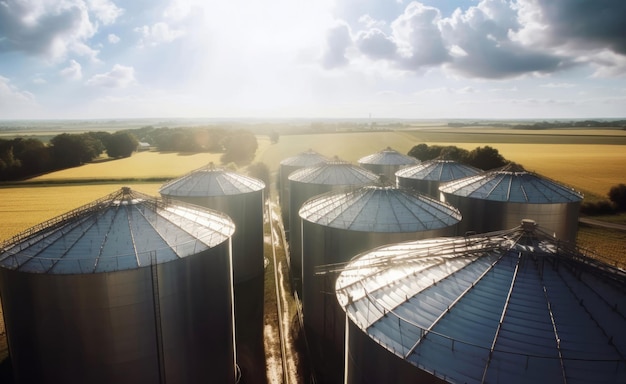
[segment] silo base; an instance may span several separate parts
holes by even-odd
[[[342,384],[344,377],[344,357],[336,349],[335,344],[305,325],[304,329],[309,347],[316,382],[320,384]]]
[[[237,363],[241,370],[241,377],[240,384],[267,384],[267,379],[263,329],[264,321],[264,274],[260,276],[234,285],[235,309],[235,320],[236,342]]]

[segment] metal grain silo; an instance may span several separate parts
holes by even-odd
[[[331,161],[311,167],[304,168],[294,172],[288,177],[289,181],[290,197],[289,219],[291,231],[289,242],[290,268],[296,291],[300,294],[301,290],[302,264],[301,259],[302,252],[301,231],[299,209],[305,201],[317,195],[350,186],[362,186],[378,182],[379,177],[373,173],[361,167],[336,158]]]
[[[602,263],[534,228],[534,222],[527,221],[513,230],[468,237],[444,238],[398,243],[368,251],[354,258],[337,279],[336,290],[337,299],[346,314],[346,384],[384,383],[442,383],[617,383],[626,381],[626,280],[625,271]]]
[[[357,189],[331,192],[309,199],[300,210],[302,221],[302,306],[305,329],[312,336],[310,345],[319,345],[319,355],[323,356],[326,368],[322,368],[329,376],[338,378],[343,376],[342,361],[344,341],[344,317],[333,295],[336,275],[332,270],[362,251],[385,244],[413,239],[420,239],[455,234],[455,227],[461,218],[458,210],[446,204],[406,189],[376,186],[366,186]]]
[[[583,197],[581,193],[533,173],[525,171],[520,167],[515,165],[446,183],[440,187],[441,199],[458,208],[463,216],[458,234],[462,235],[471,231],[479,233],[500,230],[513,227],[523,219],[528,218],[541,223],[543,229],[550,232],[558,238],[575,243],[577,231],[580,204]]]
[[[290,191],[289,186],[290,184],[288,178],[290,174],[299,169],[310,167],[326,162],[328,159],[322,155],[312,150],[308,150],[295,156],[284,159],[280,162],[279,171],[279,200],[284,228],[287,236],[289,237],[290,233],[289,222],[289,209],[290,205],[289,198]]]
[[[227,215],[186,205],[173,205],[123,188],[117,192],[34,227],[3,243],[0,253],[0,291],[14,377],[17,383],[174,383],[235,382],[235,362],[233,332],[231,241],[234,225]]]
[[[439,186],[443,183],[467,177],[476,175],[482,172],[481,170],[452,160],[442,160],[436,159],[423,162],[419,164],[400,169],[395,174],[396,186],[404,188],[411,188],[419,192],[430,196],[436,199],[440,198]]]
[[[419,160],[411,156],[404,155],[391,148],[387,147],[386,149],[373,154],[362,157],[358,160],[358,164],[376,174],[383,176],[385,180],[389,180],[391,182],[395,181],[395,172],[407,166],[418,164]]]
[[[195,170],[162,186],[159,192],[166,199],[181,201],[216,210],[226,214],[235,222],[236,231],[232,238],[232,251],[234,286],[236,338],[237,344],[237,360],[244,376],[258,375],[260,369],[265,374],[265,358],[263,346],[264,265],[263,213],[264,209],[264,192],[265,184],[260,180],[208,164],[208,166]]]

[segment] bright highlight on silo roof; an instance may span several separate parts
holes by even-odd
[[[503,382],[620,382],[626,377],[626,283],[626,272],[586,257],[575,248],[565,247],[546,234],[528,229],[525,225],[514,230],[470,237],[442,238],[408,242],[381,247],[355,257],[338,278],[336,285],[338,299],[351,321],[380,345],[419,368],[452,382],[476,383]]]
[[[459,179],[478,174],[483,171],[476,168],[451,160],[430,160],[419,164],[400,169],[396,172],[396,176],[406,178],[424,180],[440,181],[442,182]]]
[[[295,171],[289,176],[288,180],[303,183],[326,185],[360,185],[372,183],[378,181],[379,177],[371,172],[361,167],[352,164],[348,162],[335,159],[316,166],[305,168]]]
[[[207,166],[193,171],[162,186],[159,191],[161,195],[172,196],[184,196],[188,197],[233,195],[259,191],[265,188],[265,184],[260,180],[214,166],[212,163]]]
[[[365,156],[359,159],[357,163],[364,164],[391,165],[404,165],[415,164],[420,161],[411,156],[401,154],[401,153],[387,146],[387,148],[376,153]]]
[[[457,223],[462,219],[458,210],[446,204],[408,190],[389,187],[367,186],[356,189],[348,190],[344,192],[331,192],[312,198],[305,203],[299,212],[302,219],[325,226],[356,231],[389,232],[417,232],[448,227]]]
[[[288,166],[301,167],[311,166],[319,164],[328,160],[327,158],[320,154],[310,149],[295,156],[284,159],[280,162],[280,165]]]
[[[516,167],[507,166],[501,169],[448,182],[439,188],[441,192],[457,196],[467,197],[492,201],[498,201],[541,204],[546,203],[564,203],[581,201],[583,197],[581,193],[543,177]]]
[[[161,263],[196,254],[226,241],[234,232],[234,225],[228,216],[213,211],[201,210],[180,204],[173,205],[126,188],[36,226],[10,239],[2,245],[0,256],[0,267],[35,273],[66,274],[109,272],[148,266],[152,263]]]

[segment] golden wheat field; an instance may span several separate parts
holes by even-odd
[[[18,233],[33,226],[62,214],[112,193],[124,186],[129,186],[136,191],[153,196],[158,195],[158,190],[163,183],[105,183],[99,184],[49,186],[42,186],[38,185],[19,187],[0,188],[0,219],[3,224],[0,228],[0,241],[5,240]]]
[[[210,163],[219,163],[221,154],[209,153],[180,154],[174,153],[146,152],[133,153],[131,157],[109,161],[99,162],[54,172],[31,179],[37,182],[67,180],[95,180],[149,178],[163,177],[168,178],[174,178]]]
[[[259,136],[259,145],[255,160],[266,163],[275,177],[281,160],[307,150],[312,149],[329,157],[337,156],[346,161],[355,162],[362,157],[389,147],[405,154],[414,146],[423,142],[429,145],[455,145],[470,150],[482,145],[489,145],[497,149],[505,158],[520,163],[527,169],[577,189],[588,195],[605,196],[611,186],[621,182],[626,184],[626,151],[623,145],[508,143],[490,143],[490,135],[483,135],[485,143],[464,142],[468,135],[458,135],[459,142],[452,143],[426,140],[409,131],[342,133],[281,136],[278,143],[271,144],[266,136]],[[151,179],[166,179],[179,177],[211,162],[219,163],[219,154],[194,154],[188,155],[172,153],[143,152],[134,154],[129,158],[91,164],[48,174],[32,179],[36,184],[24,183],[20,185],[0,188],[0,220],[3,224],[0,230],[0,241],[43,221],[76,208],[115,191],[125,184],[141,192],[155,196],[164,182],[150,182]],[[134,180],[129,183],[122,180]]]

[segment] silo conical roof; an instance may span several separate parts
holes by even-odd
[[[448,205],[411,191],[392,187],[366,186],[344,192],[333,192],[324,194],[308,200],[300,210],[300,217],[305,220],[325,226],[356,231],[389,232],[416,232],[449,227],[456,224],[462,219],[458,210]]]
[[[376,153],[365,156],[359,159],[357,163],[362,164],[390,165],[409,165],[418,163],[420,161],[415,158],[411,156],[405,155],[389,147]]]
[[[161,195],[172,196],[198,197],[213,196],[235,195],[249,193],[259,191],[265,188],[265,183],[260,180],[220,168],[211,164],[207,166],[193,171],[162,186],[159,191]]]
[[[0,256],[0,266],[25,272],[59,274],[68,274],[109,272],[148,266],[152,263],[162,263],[196,254],[226,241],[234,232],[234,225],[228,216],[214,211],[200,210],[187,206],[167,204],[160,200],[138,193],[127,188],[123,188],[118,191],[77,209],[43,223],[11,239],[2,246]]]
[[[482,172],[481,170],[452,160],[430,160],[419,164],[400,169],[396,172],[396,176],[409,179],[428,180],[444,182],[463,178],[476,175]]]
[[[325,185],[358,185],[369,184],[378,181],[379,177],[371,172],[361,167],[352,164],[348,162],[335,159],[331,161],[311,167],[304,168],[296,171],[291,174],[288,179],[292,181],[303,183]]]
[[[316,165],[324,162],[328,160],[326,157],[310,149],[304,152],[303,152],[291,157],[284,159],[280,162],[280,165],[295,167],[307,167]]]
[[[494,201],[521,203],[533,203],[537,204],[548,203],[559,203],[580,202],[583,197],[581,193],[531,172],[515,167],[506,167],[501,169],[449,182],[439,187],[441,192],[458,196]]]
[[[337,298],[352,322],[379,345],[424,371],[433,372],[451,382],[477,383],[486,382],[559,382],[567,381],[609,383],[623,380],[626,374],[626,366],[623,359],[626,352],[626,334],[622,331],[626,325],[626,272],[612,267],[585,256],[575,248],[559,244],[547,234],[521,226],[509,231],[469,237],[428,239],[384,246],[358,255],[346,267],[336,282]]]

